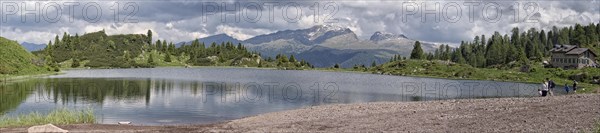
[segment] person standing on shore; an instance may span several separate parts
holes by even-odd
[[[548,84],[549,92],[551,96],[554,96],[554,92],[552,91],[554,91],[555,83],[551,80],[548,78],[546,78],[546,80]]]
[[[568,94],[569,92],[569,88],[567,83],[565,83],[564,88],[566,93]]]
[[[547,96],[549,88],[548,89],[549,85],[548,87],[548,82],[544,81],[543,80],[541,91],[541,96],[543,97]]]
[[[573,92],[576,93],[577,87],[577,81],[575,80],[573,80]]]

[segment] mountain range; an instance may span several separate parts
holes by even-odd
[[[405,57],[409,57],[413,48],[415,41],[402,34],[397,34],[382,32],[376,32],[367,40],[361,40],[351,29],[338,26],[326,25],[319,25],[304,29],[286,30],[260,35],[244,40],[239,40],[226,34],[219,34],[198,39],[203,42],[208,46],[213,42],[219,43],[224,42],[231,42],[234,44],[241,43],[246,46],[249,50],[260,52],[263,57],[274,57],[278,54],[294,55],[298,59],[303,59],[309,62],[316,67],[330,67],[337,63],[342,67],[351,67],[355,65],[369,65],[373,62],[380,64],[389,61],[390,58],[397,54]],[[43,49],[47,45],[24,42],[20,44],[29,51],[35,51]],[[433,52],[440,45],[435,43],[421,42],[422,49],[426,52]],[[191,41],[174,44],[178,47],[191,43]]]
[[[46,46],[46,44],[38,44],[26,42],[21,42],[20,45],[22,45],[26,50],[30,52],[33,51],[38,51],[44,49]]]
[[[395,34],[383,32],[376,32],[367,40],[361,40],[351,29],[338,26],[326,25],[318,25],[306,29],[286,30],[268,34],[260,35],[244,40],[239,40],[225,34],[220,34],[198,39],[206,44],[214,42],[233,42],[234,44],[241,43],[250,49],[261,53],[265,57],[273,57],[279,54],[294,55],[299,59],[303,59],[311,63],[316,67],[330,67],[335,64],[339,64],[343,67],[351,67],[355,65],[369,65],[374,61],[379,64],[387,61],[392,57],[397,54],[405,57],[409,56],[413,48],[415,40],[409,38],[401,34]],[[424,52],[433,52],[440,45],[435,43],[421,42]],[[176,44],[179,46],[192,43],[191,41]]]

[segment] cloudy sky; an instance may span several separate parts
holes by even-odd
[[[2,18],[0,22],[0,36],[21,42],[45,43],[64,32],[71,34],[82,34],[97,31],[104,29],[108,34],[128,34],[132,33],[143,34],[150,28],[154,33],[154,39],[164,39],[176,42],[186,41],[207,36],[224,33],[242,40],[258,35],[276,32],[282,30],[307,28],[317,25],[336,25],[349,28],[355,32],[361,39],[368,39],[375,31],[381,31],[398,34],[403,34],[412,39],[432,42],[457,43],[463,40],[470,40],[476,35],[484,34],[488,35],[496,31],[507,33],[512,27],[546,29],[556,26],[560,27],[573,25],[577,23],[587,24],[600,22],[600,0],[534,1],[439,1],[361,0],[326,1],[300,1],[296,0],[278,1],[251,1],[247,0],[237,1],[233,0],[223,1],[196,1],[186,0],[164,1],[153,0],[147,1],[46,1],[6,1],[2,0],[0,6]]]

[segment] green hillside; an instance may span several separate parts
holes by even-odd
[[[65,61],[71,64],[75,63],[74,67],[86,66],[87,67],[121,67],[126,68],[134,66],[132,59],[135,55],[139,55],[143,51],[143,47],[147,45],[148,36],[142,34],[120,35],[116,35],[110,36],[106,35],[104,31],[89,33],[82,36],[77,35],[73,36],[65,33],[60,40],[57,35],[54,41],[49,42],[50,47],[34,53],[41,55],[52,62],[62,66]]]
[[[47,68],[43,67],[44,65],[43,61],[38,59],[32,54],[27,51],[20,45],[15,41],[9,40],[0,36],[0,77],[4,76],[13,75],[17,75],[36,74],[43,73],[47,72]]]
[[[48,43],[49,47],[34,53],[40,57],[44,57],[49,62],[50,66],[57,66],[63,68],[76,68],[80,67],[103,68],[128,68],[145,67],[168,66],[228,66],[251,67],[275,67],[285,69],[304,69],[312,67],[309,63],[302,60],[297,60],[292,56],[278,56],[276,61],[272,59],[268,60],[262,59],[260,53],[249,51],[246,47],[241,44],[236,45],[230,42],[222,42],[219,44],[213,42],[208,46],[198,40],[194,41],[190,44],[176,48],[174,44],[165,40],[159,40],[152,42],[152,35],[150,31],[146,34],[107,35],[103,30],[98,32],[88,33],[81,36],[75,35],[64,34],[61,39],[57,35],[54,40]]]

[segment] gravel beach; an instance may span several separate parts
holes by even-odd
[[[562,132],[592,132],[600,120],[600,94],[579,94],[571,95],[547,97],[521,98],[468,99],[418,102],[385,102],[354,104],[343,104],[319,106],[287,111],[270,113],[240,119],[222,123],[202,125],[160,126],[127,126],[94,124],[96,125],[68,125],[59,127],[74,132]],[[2,128],[0,132],[22,132],[28,129],[24,128]]]

